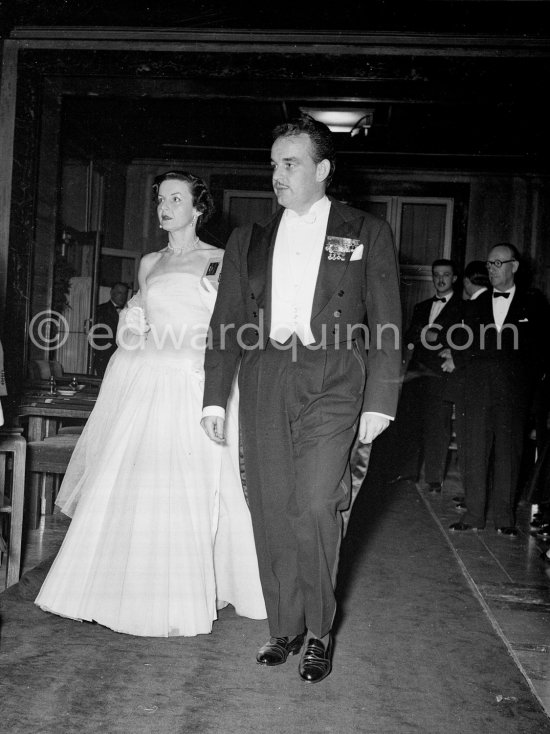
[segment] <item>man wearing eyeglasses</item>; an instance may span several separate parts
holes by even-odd
[[[515,509],[518,478],[527,420],[533,389],[548,367],[548,331],[550,324],[550,307],[541,292],[519,287],[515,281],[521,258],[518,251],[512,244],[501,243],[490,250],[486,264],[492,288],[480,295],[467,323],[471,345],[466,350],[453,350],[454,363],[464,370],[464,483],[466,512],[461,521],[449,526],[452,531],[481,530],[485,528],[488,505],[492,507],[492,520],[498,533],[512,538],[516,536]]]

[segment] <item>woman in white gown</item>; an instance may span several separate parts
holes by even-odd
[[[236,393],[229,408],[226,444],[214,445],[200,427],[203,385],[203,362],[207,331],[213,304],[223,251],[200,241],[195,232],[197,220],[204,221],[212,211],[212,199],[203,181],[185,172],[167,172],[156,179],[154,189],[160,226],[170,234],[167,248],[143,256],[139,272],[140,291],[121,313],[118,334],[119,347],[110,362],[94,409],[77,444],[56,502],[72,520],[61,548],[35,601],[44,610],[75,619],[93,621],[119,632],[147,636],[190,636],[211,631],[218,609],[231,602],[238,614],[256,619],[266,618],[249,513],[240,482]]]

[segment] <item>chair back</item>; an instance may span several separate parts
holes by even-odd
[[[52,375],[57,379],[63,377],[64,373],[63,368],[60,362],[53,360],[41,360],[31,360],[28,364],[28,378],[31,380],[49,380]]]
[[[40,441],[32,441],[27,444],[27,470],[31,472],[50,473],[63,474],[67,467],[79,437],[78,433],[50,436]]]

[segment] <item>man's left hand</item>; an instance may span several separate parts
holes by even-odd
[[[390,420],[380,415],[366,412],[361,415],[358,438],[361,443],[369,444],[378,436],[389,426]]]

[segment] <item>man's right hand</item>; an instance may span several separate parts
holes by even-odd
[[[445,348],[438,353],[438,355],[442,360],[441,368],[444,372],[448,373],[452,373],[456,368],[453,358],[451,348]]]
[[[224,429],[225,419],[218,416],[207,416],[202,418],[201,425],[210,439],[217,443],[222,444],[225,440],[225,434]]]

